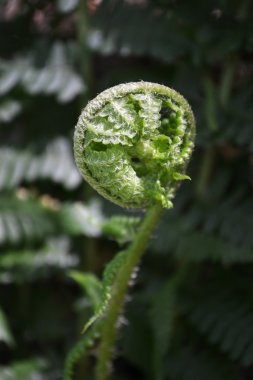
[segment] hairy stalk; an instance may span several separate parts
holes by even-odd
[[[136,266],[139,262],[148,244],[149,239],[157,224],[162,214],[162,208],[161,204],[156,204],[149,209],[135,238],[128,251],[128,257],[123,267],[119,270],[112,293],[112,296],[103,325],[101,337],[101,342],[99,350],[99,355],[96,372],[96,380],[107,380],[110,372],[110,364],[113,353],[113,349],[117,334],[117,324],[124,302],[129,282]]]

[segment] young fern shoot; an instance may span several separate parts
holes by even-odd
[[[103,92],[90,102],[82,112],[75,130],[74,143],[75,158],[78,167],[86,181],[107,199],[123,207],[130,208],[146,208],[147,212],[134,240],[124,253],[120,252],[120,260],[114,259],[106,271],[104,278],[104,286],[101,304],[93,317],[85,327],[89,327],[99,317],[104,317],[101,326],[101,337],[96,374],[96,380],[108,380],[110,372],[110,364],[117,333],[117,324],[123,305],[129,282],[136,266],[139,262],[148,244],[149,239],[160,218],[163,208],[171,208],[173,198],[181,180],[190,178],[184,173],[194,146],[195,126],[194,116],[188,103],[179,93],[165,86],[153,83],[143,82],[137,82],[118,85]]]

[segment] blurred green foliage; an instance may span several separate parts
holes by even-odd
[[[17,0],[5,0],[0,3],[0,310],[0,380],[62,380],[64,363],[67,354],[79,339],[84,323],[91,316],[97,282],[91,275],[83,285],[82,273],[93,272],[99,277],[106,262],[127,242],[133,238],[139,215],[124,211],[101,199],[84,184],[73,162],[72,141],[73,129],[81,109],[91,97],[106,88],[125,81],[146,80],[161,83],[179,90],[191,104],[197,120],[197,144],[189,170],[193,181],[184,185],[177,196],[174,209],[165,213],[163,220],[153,239],[126,307],[125,321],[122,325],[113,379],[188,380],[247,380],[253,377],[253,316],[252,287],[253,251],[252,216],[253,212],[252,180],[253,164],[253,28],[253,3],[249,0],[191,1],[183,0],[115,1],[111,0],[80,2],[76,0],[31,0],[24,2]],[[75,371],[76,379],[91,379],[96,352],[94,347],[87,360],[81,360]]]

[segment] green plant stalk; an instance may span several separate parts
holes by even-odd
[[[225,108],[229,105],[228,104],[230,96],[233,83],[234,74],[235,74],[236,65],[236,61],[237,61],[236,57],[231,57],[228,61],[224,70],[224,71],[220,87],[220,102],[222,107]]]
[[[217,111],[217,107],[216,90],[214,84],[210,76],[205,76],[203,80],[203,86],[205,97],[205,103],[204,105],[206,122],[207,126],[210,130],[210,131],[214,132],[218,130],[217,116],[216,109]]]
[[[196,194],[199,199],[202,200],[205,198],[208,187],[209,182],[215,160],[215,151],[213,147],[208,147],[210,148],[207,148],[203,155],[202,159],[202,163],[201,163],[199,176],[198,180],[196,183]]]
[[[87,45],[87,37],[89,29],[89,22],[87,5],[87,1],[79,1],[78,13],[79,19],[77,24],[78,28],[77,33],[78,31],[78,40],[80,47],[80,70],[84,81],[86,85],[86,93],[82,97],[82,104],[87,102],[88,97],[89,99],[89,94],[91,86],[91,62],[90,51]]]
[[[96,371],[96,380],[106,380],[109,378],[110,370],[110,365],[113,353],[113,349],[117,336],[117,326],[119,317],[123,307],[128,285],[134,270],[138,264],[146,249],[151,235],[161,217],[162,212],[162,208],[161,204],[156,204],[150,207],[133,242],[128,249],[128,258],[125,264],[119,272],[113,289],[112,296],[103,325],[101,335],[101,344],[100,342],[98,361]]]

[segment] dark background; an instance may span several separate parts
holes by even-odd
[[[95,273],[100,276],[105,264],[134,234],[135,219],[124,219],[120,227],[110,219],[110,215],[133,215],[103,200],[83,182],[74,164],[72,146],[73,130],[82,107],[99,92],[118,83],[141,80],[154,81],[174,88],[182,93],[192,106],[197,122],[196,146],[189,169],[193,181],[184,183],[176,197],[174,209],[166,212],[143,261],[136,284],[131,290],[131,301],[126,304],[125,321],[120,333],[115,363],[114,380],[183,380],[245,380],[253,378],[253,229],[252,222],[253,200],[252,192],[253,144],[253,8],[251,0],[232,1],[188,0],[111,1],[45,0],[7,0],[0,2],[0,363],[0,380],[61,380],[66,355],[79,339],[81,329],[92,311],[89,297],[70,276],[70,270]],[[96,353],[95,347],[86,360],[81,360],[75,375],[76,380],[91,379]]]

